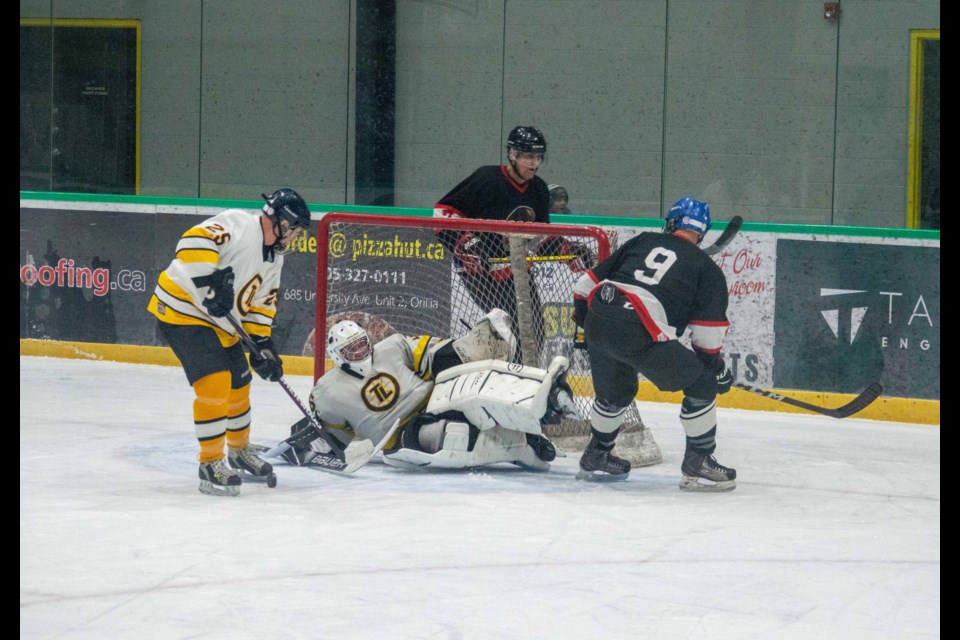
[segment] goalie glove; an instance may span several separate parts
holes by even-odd
[[[210,316],[217,318],[224,317],[231,313],[233,309],[234,289],[234,275],[232,267],[226,267],[225,269],[217,270],[206,276],[199,276],[192,279],[193,283],[199,288],[208,287],[208,292],[202,302]]]
[[[277,354],[271,338],[263,336],[254,336],[252,337],[258,348],[258,352],[252,350],[250,353],[250,364],[253,369],[262,379],[277,383],[283,376],[283,371],[282,360]]]

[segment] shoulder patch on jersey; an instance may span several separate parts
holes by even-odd
[[[385,412],[394,406],[400,398],[400,387],[396,378],[388,373],[380,372],[371,377],[363,386],[361,390],[361,398],[365,406],[370,410],[376,412]]]

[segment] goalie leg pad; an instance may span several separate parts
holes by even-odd
[[[537,456],[534,450],[528,442],[527,434],[520,432],[499,427],[480,432],[473,453],[473,466],[503,462],[511,462],[523,468],[535,471],[547,471],[550,467],[548,463]]]
[[[384,455],[385,462],[391,466],[410,469],[427,467],[457,469],[468,468],[503,462],[509,462],[531,470],[544,471],[549,470],[549,464],[540,458],[528,443],[526,434],[497,427],[478,432],[474,446],[470,448],[471,427],[467,423],[450,421],[428,425],[421,429],[421,445],[424,449],[440,444],[441,448],[431,451],[402,448]]]
[[[510,328],[510,315],[500,309],[493,309],[479,321],[465,336],[453,341],[452,346],[463,363],[492,359],[503,360],[511,360],[516,347],[516,339]]]
[[[542,434],[542,420],[547,414],[551,394],[569,365],[567,358],[557,356],[547,370],[492,360],[471,363],[448,369],[438,376],[426,411],[437,415],[450,411],[462,412],[469,422],[482,430],[498,426],[527,433]],[[566,400],[558,396],[554,398],[562,412]]]
[[[463,468],[469,466],[470,425],[463,422],[442,420],[420,426],[416,447],[405,446],[384,454],[384,460],[388,465],[403,468],[420,468],[428,466],[444,468]]]

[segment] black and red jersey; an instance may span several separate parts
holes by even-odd
[[[711,258],[690,241],[680,236],[654,232],[644,232],[628,241],[606,260],[582,276],[575,287],[575,302],[578,324],[582,324],[587,309],[596,295],[616,296],[622,305],[635,311],[654,340],[660,342],[676,339],[683,334],[688,326],[692,329],[692,342],[695,349],[710,354],[720,353],[729,324],[727,317],[728,293],[724,274]],[[601,286],[608,282],[615,286],[615,291]]]
[[[549,223],[549,194],[547,185],[543,179],[537,176],[523,184],[516,183],[509,176],[505,166],[482,166],[444,195],[436,205],[443,216],[473,219],[507,220],[509,215],[518,207],[524,206],[533,209],[535,216],[534,222]]]

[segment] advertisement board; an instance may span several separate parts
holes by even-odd
[[[427,333],[437,336],[449,335],[451,319],[451,294],[452,270],[444,246],[430,229],[368,225],[341,225],[330,231],[328,252],[327,295],[328,326],[340,318],[357,320],[365,326],[373,324],[372,337],[375,342],[394,330],[401,333],[417,335]],[[379,320],[385,321],[389,317],[389,327],[376,328]],[[355,314],[367,315],[361,321]]]
[[[846,393],[855,393],[879,379],[887,396],[940,399],[940,239],[900,239],[893,237],[749,231],[741,231],[725,249],[712,256],[727,278],[730,327],[722,353],[739,380],[762,387]],[[222,210],[213,208],[160,212],[149,206],[96,203],[31,203],[20,200],[20,338],[129,345],[162,345],[153,316],[145,310],[160,272],[170,263],[179,238],[187,229]],[[457,305],[473,305],[442,246],[432,232],[420,228],[352,227],[330,237],[327,301],[331,316],[354,313],[391,317],[391,330],[420,333],[425,319],[434,335],[462,334],[459,318],[471,315]],[[300,355],[313,331],[317,290],[317,245],[315,224],[310,236],[302,239],[285,261],[273,338],[282,354]],[[573,333],[569,300],[558,294],[560,280],[576,276],[559,265],[536,265],[531,271],[540,299],[544,330],[543,356],[569,355],[564,338]],[[606,229],[621,243],[650,228],[610,227]]]
[[[146,309],[160,273],[172,260],[178,240],[186,230],[204,220],[204,216],[176,213],[147,215],[136,211],[113,211],[22,208],[20,215],[20,338],[136,345],[163,345],[156,329],[156,320]],[[300,354],[305,339],[313,325],[316,284],[316,234],[303,238],[294,253],[287,255],[282,277],[274,339],[281,353]]]
[[[940,399],[940,247],[900,246],[887,243],[823,242],[808,240],[778,239],[777,300],[774,327],[774,384],[779,388],[808,389],[853,393],[879,379],[887,396]]]

